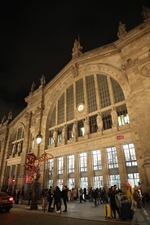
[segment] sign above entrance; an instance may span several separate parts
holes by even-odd
[[[124,135],[118,135],[117,138],[117,140],[124,139]]]

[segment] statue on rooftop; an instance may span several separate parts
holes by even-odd
[[[143,18],[144,19],[148,19],[146,18],[150,17],[150,8],[147,7],[143,5],[142,7],[142,11],[141,14]]]
[[[31,86],[31,91],[33,94],[35,87],[35,83],[33,82]]]
[[[6,117],[5,114],[2,118],[1,122],[2,126],[6,121]]]
[[[12,111],[10,110],[8,114],[8,120],[12,120]]]
[[[42,86],[46,84],[45,76],[43,74],[40,79],[40,82]]]
[[[80,46],[80,41],[76,39],[75,38],[73,49],[72,47],[72,52],[74,52],[79,50],[79,51],[83,49],[81,45]]]
[[[117,35],[119,39],[120,38],[122,37],[127,33],[125,24],[124,24],[121,22],[119,22],[118,31]]]

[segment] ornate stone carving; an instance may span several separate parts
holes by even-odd
[[[149,77],[150,75],[150,63],[149,63],[145,65],[144,65],[141,70],[141,74],[144,76]]]
[[[125,47],[124,46],[123,53],[124,55],[129,54],[135,50],[140,49],[140,47],[146,44],[147,43],[149,43],[150,39],[150,38],[149,29],[147,32],[149,33],[143,37],[140,37],[140,35],[138,39],[134,39],[134,42],[130,43]]]
[[[138,58],[132,59],[130,58],[126,60],[126,63],[124,63],[124,67],[127,69],[133,66],[137,66],[135,65],[139,64],[139,59]]]
[[[76,64],[74,65],[72,65],[71,68],[71,72],[74,78],[78,76],[78,65]]]

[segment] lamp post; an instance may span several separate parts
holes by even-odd
[[[38,148],[37,157],[39,157],[40,145],[42,138],[42,136],[40,130],[38,134],[36,137],[37,144]]]
[[[31,203],[30,210],[33,210],[38,209],[38,203],[37,205],[38,195],[39,184],[38,181],[38,174],[36,174],[38,170],[39,164],[38,158],[39,158],[40,145],[42,138],[41,132],[39,131],[38,135],[36,137],[37,144],[38,148],[37,155],[37,159],[35,165],[34,164],[35,170],[35,174],[34,181],[32,187],[32,194]]]

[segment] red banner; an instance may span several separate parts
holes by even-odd
[[[117,138],[117,140],[124,139],[124,135],[118,135]]]

